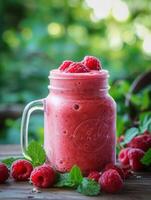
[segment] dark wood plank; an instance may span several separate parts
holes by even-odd
[[[33,192],[33,187],[31,184],[22,182],[18,183],[13,181],[11,179],[4,184],[0,184],[0,199],[23,199],[35,199],[56,200],[84,200],[88,199],[97,200],[101,199],[102,200],[150,200],[151,198],[151,173],[147,172],[141,172],[143,173],[139,173],[133,177],[125,181],[125,185],[123,190],[117,194],[112,195],[110,194],[101,193],[99,196],[95,197],[87,197],[80,194],[75,191],[66,189],[55,189],[57,188],[45,189],[41,190],[37,193],[38,192]],[[20,147],[18,146],[14,146],[8,145],[6,146],[0,146],[0,157],[2,156],[1,155],[6,157],[12,155],[20,155]]]

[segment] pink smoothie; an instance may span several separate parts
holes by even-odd
[[[58,171],[64,172],[69,171],[74,164],[78,165],[85,174],[93,170],[101,170],[108,163],[115,163],[115,142],[116,120],[116,105],[112,97],[108,93],[109,86],[108,85],[108,71],[104,70],[98,71],[93,71],[86,73],[69,73],[61,72],[58,70],[52,70],[50,73],[50,84],[49,88],[50,92],[48,96],[45,100],[45,121],[44,119],[45,132],[44,145],[48,160]]]

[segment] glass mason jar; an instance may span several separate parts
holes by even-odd
[[[116,130],[116,105],[114,100],[108,93],[109,88],[108,81],[109,74],[107,70],[93,71],[86,73],[65,73],[58,70],[52,70],[49,77],[50,81],[48,96],[44,99],[31,102],[25,108],[23,115],[21,129],[21,143],[23,154],[26,154],[26,149],[28,145],[28,123],[31,112],[38,109],[44,110],[44,148],[46,152],[48,162],[58,171],[63,172],[69,171],[74,164],[78,165],[84,173],[88,173],[91,171],[103,169],[107,163],[115,163],[115,148],[116,138],[115,134]]]

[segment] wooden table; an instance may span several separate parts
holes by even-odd
[[[31,185],[27,182],[23,182],[17,183],[12,180],[10,180],[4,184],[0,184],[0,199],[5,199],[9,200],[16,199],[14,200],[21,199],[41,199],[48,200],[46,199],[55,200],[86,200],[84,199],[99,200],[97,199],[105,200],[151,200],[151,173],[145,172],[144,173],[140,173],[133,177],[125,181],[125,185],[123,190],[119,193],[114,195],[110,194],[101,193],[99,196],[95,197],[90,197],[84,196],[80,194],[75,191],[66,189],[55,189],[57,188],[45,189],[41,190],[38,192],[33,191],[33,186]],[[11,156],[17,156],[21,155],[21,151],[19,146],[13,145],[0,145],[0,159],[5,158]]]

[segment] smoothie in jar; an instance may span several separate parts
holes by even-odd
[[[96,68],[82,69],[84,71],[81,71],[81,67],[73,65],[74,66],[69,66],[63,70],[58,69],[56,70],[52,70],[49,77],[50,81],[49,89],[50,93],[45,100],[45,117],[44,124],[45,128],[44,145],[48,160],[58,171],[63,172],[69,171],[74,164],[78,165],[84,173],[88,173],[91,171],[96,170],[100,171],[108,163],[115,163],[115,149],[116,113],[116,105],[112,97],[108,93],[109,88],[108,81],[109,74],[107,70],[100,69]]]

